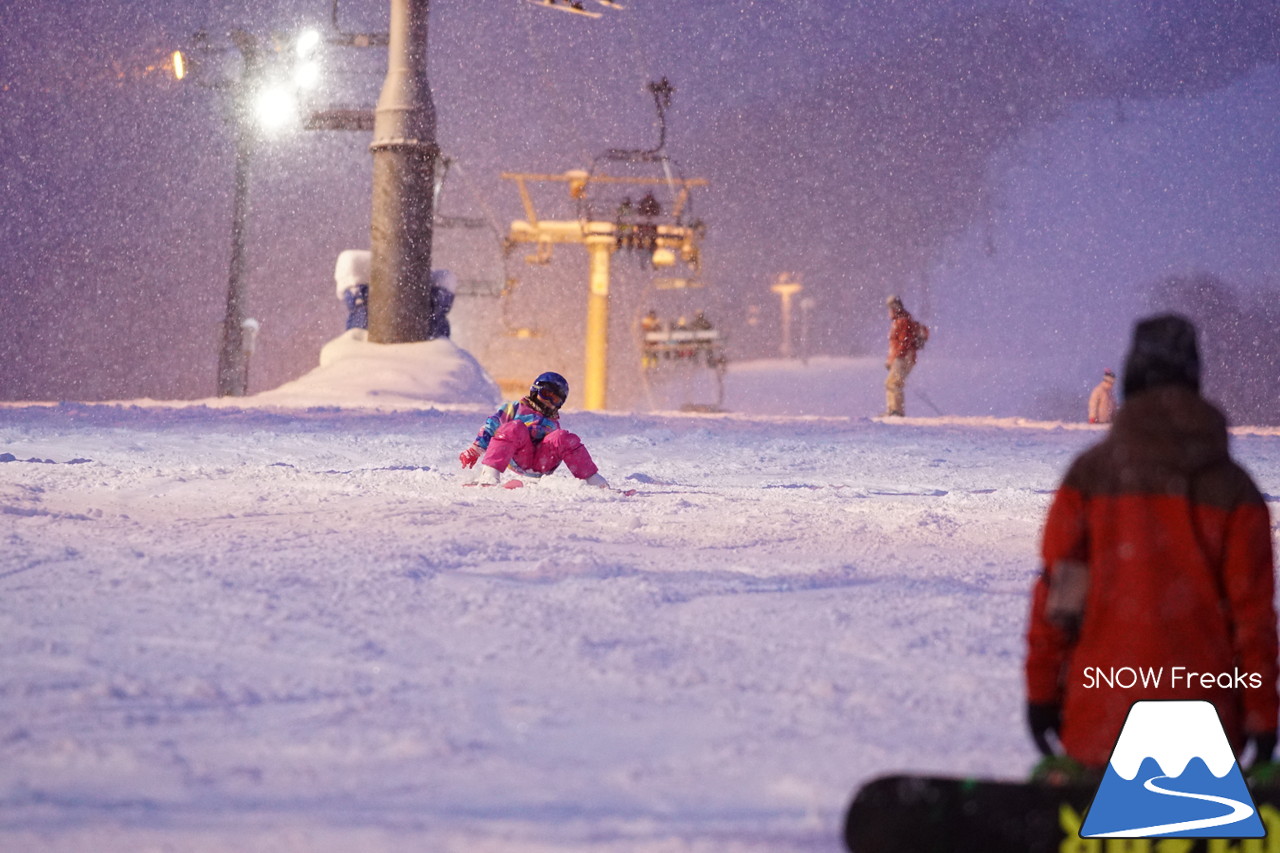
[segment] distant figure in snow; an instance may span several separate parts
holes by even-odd
[[[451,327],[447,316],[453,304],[457,288],[457,278],[450,270],[433,270],[430,279],[434,310],[428,321],[427,339],[449,338],[451,334]]]
[[[642,331],[646,334],[653,332],[658,332],[663,330],[663,324],[657,314],[656,310],[651,309],[641,318],[641,325]]]
[[[598,472],[598,468],[578,436],[560,428],[559,411],[569,393],[568,383],[559,373],[547,372],[538,376],[526,397],[505,404],[493,415],[489,417],[471,445],[458,458],[465,469],[481,464],[475,482],[480,485],[498,485],[503,472],[509,471],[523,477],[535,478],[553,472],[563,461],[574,476],[588,485],[608,488],[608,483]]]
[[[1088,401],[1088,422],[1092,424],[1108,424],[1112,422],[1117,408],[1117,404],[1114,389],[1116,374],[1112,369],[1108,368],[1103,371],[1103,378],[1093,390]]]
[[[1046,758],[1035,775],[1050,779],[1101,778],[1132,703],[1141,700],[1204,700],[1214,704],[1237,757],[1252,746],[1252,775],[1272,772],[1280,699],[1277,693],[1277,630],[1271,521],[1266,501],[1246,471],[1231,458],[1224,415],[1200,395],[1200,363],[1194,326],[1182,316],[1162,315],[1138,321],[1124,368],[1123,403],[1107,436],[1073,461],[1052,501],[1043,530],[1042,571],[1033,589],[1025,666],[1027,718],[1033,740]],[[1121,670],[1163,673],[1162,679],[1114,686],[1091,683],[1089,675]]]
[[[646,219],[654,219],[661,215],[662,207],[652,192],[647,192],[641,199],[638,205],[637,210],[640,216]]]
[[[891,323],[888,338],[888,352],[885,364],[888,374],[885,384],[886,394],[886,409],[883,416],[901,417],[905,415],[905,385],[908,376],[916,364],[917,355],[928,339],[929,331],[927,327],[916,321],[905,308],[899,296],[887,297],[886,303]]]
[[[654,309],[650,309],[648,313],[641,318],[642,343],[642,353],[641,364],[643,369],[651,369],[657,366],[657,354],[659,343],[659,339],[664,330],[663,324]]]
[[[615,223],[616,231],[615,244],[618,249],[628,249],[633,248],[635,227],[634,221],[635,209],[632,199],[628,196],[623,198],[617,210]]]

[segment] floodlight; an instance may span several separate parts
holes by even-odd
[[[315,52],[322,42],[322,37],[319,31],[314,29],[309,29],[302,32],[298,37],[295,43],[295,48],[297,56],[304,59],[310,58]]]
[[[291,90],[284,85],[273,85],[259,91],[253,101],[253,112],[259,126],[269,132],[280,130],[297,121],[298,115],[298,105]]]
[[[309,90],[317,88],[321,79],[321,68],[319,63],[314,61],[304,61],[298,63],[293,70],[293,81],[298,88]]]

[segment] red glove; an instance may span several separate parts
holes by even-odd
[[[463,468],[472,468],[480,458],[483,450],[474,444],[470,446],[459,455],[459,460]]]

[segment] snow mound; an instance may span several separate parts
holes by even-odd
[[[429,404],[477,404],[496,405],[502,401],[497,385],[473,356],[446,338],[404,344],[377,344],[368,342],[366,329],[351,329],[327,343],[321,350],[319,366],[301,377],[272,390],[253,395],[251,399],[265,404],[309,407],[323,405],[391,407]]]

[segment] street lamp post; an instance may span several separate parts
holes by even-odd
[[[427,77],[428,0],[391,0],[387,74],[375,109],[373,155],[373,187],[368,339],[375,343],[400,343],[427,340],[431,338],[430,323],[435,307],[430,283],[434,174],[437,153],[435,112]]]
[[[230,35],[244,62],[243,72],[236,90],[233,121],[236,141],[230,264],[226,308],[223,324],[217,379],[217,396],[243,396],[247,390],[248,354],[245,347],[246,267],[246,243],[249,202],[250,168],[256,141],[251,115],[254,83],[260,75],[261,61],[257,40],[247,32],[236,30]]]
[[[806,366],[812,351],[812,343],[811,339],[812,323],[811,317],[813,310],[816,306],[816,300],[811,297],[805,297],[800,300],[801,316],[800,341],[801,360]]]
[[[205,75],[195,74],[195,82],[211,88],[229,90],[232,101],[230,116],[235,142],[231,245],[226,306],[222,327],[216,383],[218,396],[243,396],[248,390],[248,361],[253,350],[259,323],[247,316],[247,243],[250,206],[249,194],[252,162],[263,134],[285,130],[297,117],[300,95],[317,84],[320,71],[314,54],[325,38],[317,31],[307,29],[292,40],[286,59],[266,57],[257,36],[238,28],[229,34],[233,47],[240,54],[242,65],[235,79],[199,79]],[[311,115],[306,127],[318,129],[372,129],[363,110],[318,110]],[[210,46],[204,32],[193,35],[194,56],[181,49],[173,52],[171,62],[172,74],[181,81],[189,76],[210,53],[225,50]],[[329,42],[359,46],[385,45],[388,39],[381,33],[341,33]],[[279,54],[281,46],[277,40],[274,52]],[[335,29],[337,9],[334,1]]]
[[[803,289],[803,285],[793,279],[789,273],[781,273],[770,289],[781,297],[781,312],[782,334],[780,353],[783,358],[789,358],[793,356],[792,337],[792,297]]]

